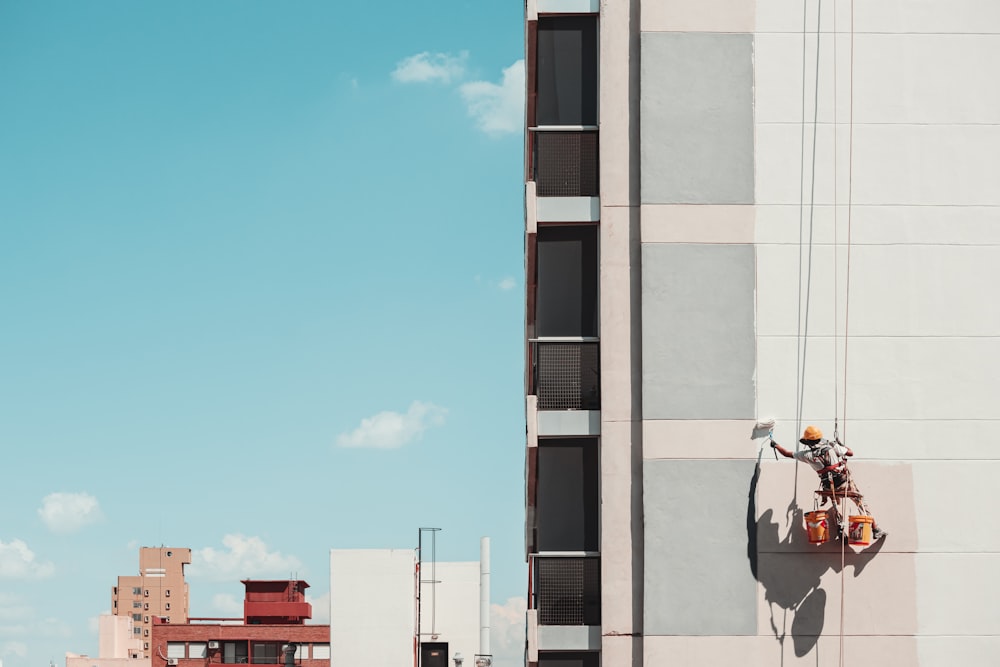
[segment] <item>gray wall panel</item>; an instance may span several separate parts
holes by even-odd
[[[644,511],[644,635],[755,635],[757,631],[757,585],[749,564],[746,516],[749,490],[755,466],[755,460],[645,460],[643,465]]]
[[[644,419],[753,419],[755,412],[754,378],[755,364],[754,325],[754,247],[748,244],[642,244],[642,382]]]
[[[641,201],[645,204],[665,203],[750,204],[754,203],[753,35],[717,33],[642,33],[641,38]]]

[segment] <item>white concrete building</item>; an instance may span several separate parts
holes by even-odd
[[[528,663],[539,666],[739,665],[995,666],[1000,648],[1000,532],[989,516],[1000,451],[992,443],[1000,418],[1000,237],[1000,12],[996,0],[526,0],[527,552],[529,562]],[[854,451],[853,474],[889,537],[866,548],[809,544],[802,524],[819,482],[810,467],[772,456],[753,424],[774,417],[776,439],[791,449],[808,423],[841,436]]]
[[[331,549],[331,595],[331,665],[395,665],[421,667],[453,667],[455,654],[460,654],[465,667],[474,667],[475,656],[489,654],[489,546],[487,537],[482,540],[480,562],[434,562],[426,558],[420,559],[415,549]]]
[[[94,657],[67,652],[65,656],[65,667],[150,667],[151,659],[143,656],[143,641],[134,631],[135,624],[130,616],[109,614],[101,614],[98,619],[99,646],[98,655]]]

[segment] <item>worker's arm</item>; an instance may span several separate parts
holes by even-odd
[[[835,443],[845,449],[844,455],[851,458],[854,454],[852,450],[841,442],[838,437]]]
[[[783,447],[772,439],[771,442],[771,447],[784,456],[789,458],[793,458],[793,453]]]

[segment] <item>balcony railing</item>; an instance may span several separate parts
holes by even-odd
[[[546,338],[531,340],[532,394],[537,396],[537,407],[541,410],[600,410],[599,343],[595,338]]]
[[[598,134],[596,127],[586,126],[547,126],[532,128],[531,151],[532,178],[536,185],[536,197],[599,197]]]
[[[600,557],[596,554],[584,552],[579,555],[555,554],[531,554],[530,561],[529,604],[531,609],[537,610],[539,625],[550,625],[595,626],[601,624]]]

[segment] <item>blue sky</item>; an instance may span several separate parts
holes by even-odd
[[[523,558],[523,5],[519,2],[271,2],[239,0],[149,2],[4,0],[0,5],[0,495],[0,657],[5,667],[63,663],[65,651],[97,655],[96,616],[108,611],[116,576],[138,574],[138,546],[191,547],[195,561],[189,570],[192,615],[238,614],[242,578],[299,576],[309,582],[320,621],[328,615],[329,548],[415,546],[419,526],[440,526],[439,559],[474,560],[482,534],[492,537],[493,600],[516,628],[527,576]]]

